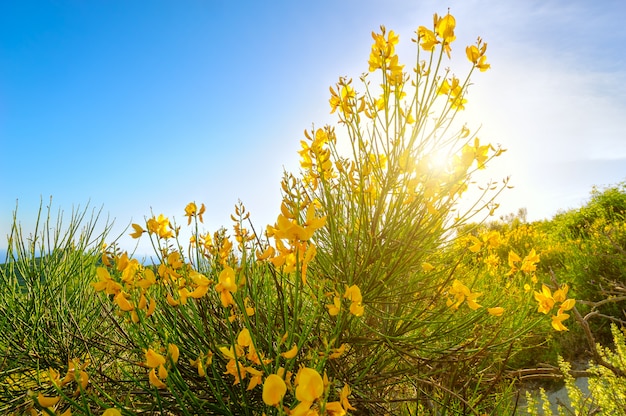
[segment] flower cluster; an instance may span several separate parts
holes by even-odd
[[[323,378],[316,369],[308,367],[301,367],[292,379],[292,373],[287,373],[283,379],[284,371],[269,375],[266,379],[263,386],[263,401],[269,406],[279,407],[288,391],[292,393],[299,403],[292,409],[286,409],[286,413],[292,416],[323,415],[341,416],[352,410],[356,410],[347,400],[352,390],[346,383],[340,392],[338,401],[326,401],[330,383],[325,373]]]
[[[541,292],[535,291],[533,296],[538,303],[537,311],[548,315],[556,304],[560,303],[559,307],[556,314],[552,316],[552,327],[558,331],[567,331],[568,329],[563,325],[563,321],[569,318],[569,314],[563,313],[575,307],[575,299],[567,299],[568,285],[566,284],[556,290],[552,293],[551,289],[543,283]]]

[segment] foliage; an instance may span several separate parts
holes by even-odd
[[[27,394],[27,389],[35,387],[48,380],[47,369],[64,366],[74,357],[90,357],[99,333],[108,327],[99,307],[99,301],[89,285],[90,277],[94,272],[99,251],[109,227],[105,224],[103,233],[96,232],[100,212],[93,212],[88,216],[88,209],[75,209],[70,215],[69,222],[65,223],[63,213],[59,212],[55,222],[49,205],[45,211],[40,207],[39,214],[33,234],[25,235],[14,212],[13,225],[8,240],[8,261],[0,269],[0,310],[8,312],[0,314],[0,412],[6,414],[9,409],[16,410],[32,407],[32,400]]]
[[[559,368],[562,374],[569,400],[568,406],[564,403],[557,403],[559,415],[572,414],[577,416],[601,414],[618,416],[626,414],[626,370],[626,338],[624,334],[615,324],[610,324],[614,343],[614,351],[599,344],[596,347],[598,353],[612,368],[600,363],[592,363],[587,371],[589,376],[589,392],[584,392],[576,385],[575,380],[571,373],[571,365],[559,357]],[[528,404],[527,411],[529,415],[538,415],[539,402],[538,404],[528,392]],[[543,414],[551,414],[548,398],[542,389],[540,396]]]

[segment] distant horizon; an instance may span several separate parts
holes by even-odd
[[[548,217],[542,218],[533,218],[527,211],[527,223],[543,221],[552,221],[558,215],[566,212],[579,210],[590,202],[592,188],[590,188],[587,197],[578,206],[559,209]],[[155,263],[148,260],[155,260],[156,253],[142,250],[135,251],[134,258],[141,260],[144,265],[151,264]],[[499,215],[495,215],[486,221],[500,221],[509,215],[517,215],[523,209],[528,209],[525,207],[520,207],[516,210],[508,212],[500,212]],[[8,252],[8,242],[7,244],[8,235],[6,235],[2,241],[3,245],[0,244],[0,264],[3,264],[7,258]],[[135,239],[128,239],[135,243],[128,246],[120,245],[120,248],[130,254],[136,248],[140,247]],[[600,190],[623,183],[626,180],[621,180],[614,183],[595,186]],[[258,232],[262,232],[267,224],[253,224]],[[128,228],[122,236],[128,236],[132,231],[132,227],[128,226]],[[115,233],[111,232],[108,237],[113,237]],[[181,220],[182,214],[175,217]],[[139,225],[146,225],[140,221]],[[99,233],[101,228],[96,228]],[[69,220],[66,216],[63,220]],[[141,237],[147,240],[147,236]],[[56,217],[51,217],[56,221]],[[115,232],[120,233],[119,229]],[[100,226],[104,227],[104,223]],[[228,226],[224,223],[224,227]]]

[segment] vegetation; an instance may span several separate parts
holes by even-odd
[[[527,224],[524,212],[492,222],[498,194],[507,188],[507,180],[476,185],[473,176],[506,150],[485,143],[457,119],[466,105],[471,76],[488,70],[485,42],[479,39],[465,51],[471,66],[463,79],[446,69],[455,37],[456,19],[450,14],[434,16],[432,28],[418,27],[414,68],[406,72],[395,51],[399,36],[383,27],[374,36],[368,71],[357,84],[344,77],[331,89],[330,110],[338,116],[337,125],[306,131],[299,154],[301,171],[283,175],[280,211],[275,223],[257,231],[243,203],[236,204],[230,227],[211,232],[203,229],[204,204],[187,203],[182,226],[160,213],[133,227],[132,237],[150,239],[158,262],[144,265],[108,237],[108,224],[97,234],[97,213],[73,212],[65,228],[61,212],[55,225],[49,212],[34,234],[25,237],[14,215],[7,262],[0,270],[0,306],[6,312],[0,319],[0,412],[5,414],[114,415],[146,414],[307,415],[381,414],[471,415],[514,413],[518,380],[562,376],[570,383],[568,366],[557,358],[573,359],[590,352],[595,372],[610,381],[594,390],[595,406],[608,412],[607,392],[623,388],[623,337],[607,323],[623,324],[626,190],[624,185],[593,191],[589,205],[543,222]],[[616,351],[607,349],[615,339]]]

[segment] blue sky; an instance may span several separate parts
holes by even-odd
[[[0,249],[5,247],[16,199],[19,204],[18,217],[27,231],[33,224],[39,203],[53,197],[53,208],[66,210],[89,203],[116,220],[116,231],[153,213],[174,216],[182,223],[184,204],[193,200],[207,204],[206,226],[209,231],[229,223],[229,215],[239,198],[247,206],[258,229],[275,219],[280,204],[279,185],[283,170],[297,171],[299,142],[304,129],[335,122],[328,109],[329,88],[343,74],[357,79],[367,67],[372,32],[382,24],[400,34],[400,58],[410,65],[413,58],[412,32],[420,25],[431,25],[433,12],[444,14],[449,6],[457,21],[457,40],[451,65],[464,64],[464,46],[480,35],[489,45],[487,54],[493,70],[474,76],[467,111],[462,116],[470,126],[481,126],[481,138],[509,149],[487,172],[495,179],[510,175],[514,187],[500,198],[502,215],[526,206],[530,220],[549,218],[560,209],[576,208],[586,200],[592,185],[609,185],[626,179],[626,28],[626,6],[620,1],[489,1],[485,0],[413,1],[220,1],[26,1],[1,2],[0,13]],[[131,249],[131,240],[121,240]]]

